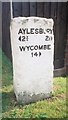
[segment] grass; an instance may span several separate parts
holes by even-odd
[[[0,93],[2,90],[2,118],[21,118],[23,119],[27,118],[31,118],[29,119],[32,120],[32,118],[39,118],[39,120],[45,119],[44,120],[47,118],[64,118],[65,120],[66,114],[66,77],[57,77],[53,79],[53,84],[54,84],[52,97],[51,98],[36,102],[37,103],[32,103],[28,105],[24,105],[24,106],[18,104],[17,102],[14,94],[13,87],[12,66],[10,62],[7,57],[6,57],[3,52],[2,59],[3,57],[2,62],[2,89],[0,89]]]

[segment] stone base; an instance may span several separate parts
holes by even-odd
[[[17,97],[16,95],[18,103],[23,105],[36,102],[40,100],[43,100],[52,96],[52,92],[46,94],[42,93],[38,94],[32,94],[32,95],[26,92],[19,94]]]

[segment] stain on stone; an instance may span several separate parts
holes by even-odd
[[[38,19],[34,19],[34,22],[38,22],[39,20]]]
[[[27,23],[29,19],[23,19],[25,20],[21,20],[22,25],[26,23],[26,21]]]
[[[48,24],[48,21],[44,20],[42,21],[44,21],[44,25]]]

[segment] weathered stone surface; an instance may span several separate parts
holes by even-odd
[[[16,97],[19,102],[24,104],[27,103],[33,102],[38,100],[43,99],[50,96],[51,91],[52,93],[53,82],[52,77],[53,79],[53,61],[54,47],[54,43],[53,26],[53,21],[54,20],[50,19],[35,17],[18,17],[13,19],[12,19],[10,28],[11,30],[11,44],[12,48],[13,66],[13,79],[14,89],[16,96]]]

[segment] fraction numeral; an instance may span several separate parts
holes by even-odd
[[[28,41],[28,36],[21,36],[17,39],[19,39],[19,41],[24,41],[22,42],[27,41]]]
[[[38,52],[33,53],[32,51],[31,56],[34,57],[34,56],[36,57],[40,56],[39,57],[41,56],[41,52],[38,53]]]

